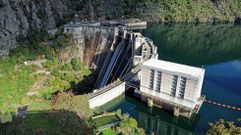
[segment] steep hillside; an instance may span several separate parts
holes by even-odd
[[[241,0],[234,0],[230,1],[224,0],[162,0],[0,0],[0,56],[8,53],[9,49],[17,47],[16,40],[19,35],[25,37],[29,34],[35,33],[41,29],[47,30],[52,29],[71,20],[76,13],[79,19],[89,19],[93,20],[119,18],[123,16],[127,18],[136,17],[141,18],[150,22],[172,22],[195,23],[205,22],[210,23],[215,23],[219,22],[226,23],[241,23]]]
[[[82,0],[80,0],[76,3],[77,0],[0,0],[0,55],[7,54],[9,49],[16,47],[16,40],[19,35],[25,37],[29,34],[30,35],[39,31],[42,29],[46,30],[56,28],[54,27],[59,26],[64,23],[69,21],[75,13],[73,12],[82,9]],[[31,29],[31,34],[29,33]]]

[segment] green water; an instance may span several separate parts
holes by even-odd
[[[207,99],[239,107],[241,107],[241,26],[225,25],[172,25],[152,24],[145,30],[139,31],[145,36],[151,38],[156,46],[158,46],[159,59],[196,66],[205,66],[206,71],[202,94],[206,95]],[[122,109],[122,111],[128,113],[137,119],[140,126],[146,130],[148,134],[152,132],[159,135],[166,134],[204,134],[208,127],[208,122],[213,122],[221,118],[229,120],[236,120],[237,118],[241,118],[241,111],[238,111],[222,108],[204,103],[199,113],[195,119],[188,120],[181,118],[175,118],[169,113],[157,108],[150,109],[143,103],[131,97],[126,96],[118,104],[110,110]]]

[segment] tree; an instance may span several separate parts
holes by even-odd
[[[54,97],[53,101],[53,105],[54,109],[59,110],[66,110],[70,111],[75,112],[79,115],[81,115],[81,117],[88,118],[90,114],[90,112],[88,98],[86,95],[81,95],[75,96],[75,95],[71,93],[67,93],[61,92],[63,93],[59,93],[56,97]]]
[[[229,122],[231,121],[226,121],[223,119],[221,119],[219,120],[214,123],[209,123],[210,128],[208,129],[207,134],[208,135],[240,135],[241,133],[241,126],[240,128],[241,123],[241,119],[238,120],[234,122],[233,121]]]
[[[124,115],[122,120],[121,121],[119,125],[120,125],[120,126],[116,128],[117,134],[124,134],[122,135],[132,134],[145,135],[145,130],[141,128],[138,127],[138,125],[137,121],[133,118],[129,117],[128,115]]]

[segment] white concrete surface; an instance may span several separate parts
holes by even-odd
[[[124,82],[122,83],[110,90],[97,96],[93,98],[89,99],[89,105],[91,109],[95,109],[93,108],[101,106],[103,105],[110,101],[119,96],[125,92],[125,85],[126,83]]]
[[[149,60],[144,63],[143,62],[143,67],[150,67],[152,68],[164,70],[170,72],[184,74],[192,76],[198,78],[204,75],[205,70],[204,69],[195,67],[182,64],[179,64],[171,62],[160,60],[155,59],[151,59]]]

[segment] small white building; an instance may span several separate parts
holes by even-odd
[[[143,63],[141,71],[141,83],[140,90],[142,95],[142,99],[148,102],[148,105],[153,106],[153,105],[170,110],[174,111],[174,115],[177,116],[182,115],[186,117],[190,118],[192,113],[198,113],[199,110],[205,98],[201,96],[202,87],[205,73],[205,69],[169,62],[155,59],[151,59]]]

